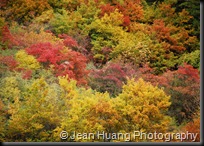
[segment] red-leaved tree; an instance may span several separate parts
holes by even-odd
[[[8,49],[6,48],[10,49],[14,46],[17,46],[18,44],[18,42],[15,38],[11,33],[7,25],[6,25],[4,26],[3,26],[1,31],[2,35],[1,33],[2,36],[0,36],[0,42],[3,42],[0,44],[4,47],[1,48],[6,49]]]
[[[120,92],[121,94],[123,84],[125,84],[127,80],[127,76],[128,77],[130,78],[135,76],[136,72],[132,65],[131,64],[127,64],[121,63],[120,62],[114,63],[108,62],[103,68],[99,69],[92,70],[89,75],[89,86],[91,86],[91,88],[101,92],[106,92],[106,91],[113,97],[117,96]]]
[[[147,66],[143,67],[145,68],[140,69],[139,76],[140,76],[145,80],[150,82],[154,85],[164,89],[164,90],[167,94],[171,96],[171,105],[169,109],[169,115],[174,116],[178,124],[181,124],[182,122],[192,120],[196,111],[199,109],[200,105],[200,82],[199,71],[192,66],[184,63],[182,66],[179,66],[178,70],[174,71],[168,71],[161,75],[156,75],[152,74],[152,69]]]
[[[78,84],[86,84],[85,76],[89,73],[88,72],[86,69],[86,63],[87,61],[86,57],[81,54],[81,53],[70,50],[63,45],[61,44],[55,45],[57,46],[52,45],[49,43],[37,43],[39,44],[35,44],[26,49],[27,53],[36,57],[39,62],[42,63],[45,68],[49,68],[51,67],[56,75],[57,76],[63,76],[68,75],[69,77],[78,81]]]

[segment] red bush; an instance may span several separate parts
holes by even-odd
[[[147,66],[141,69],[140,72],[140,76],[145,80],[150,82],[154,85],[158,85],[158,86],[163,88],[166,93],[171,96],[171,105],[169,109],[169,113],[170,115],[175,117],[177,121],[178,125],[185,121],[187,121],[193,118],[195,112],[199,109],[200,103],[200,79],[198,70],[193,68],[191,65],[185,64],[184,65],[179,67],[178,70],[174,71],[167,71],[167,72],[163,74],[158,76],[151,73],[151,69]]]
[[[32,75],[32,70],[25,70],[23,73],[23,74],[22,78],[25,79],[30,79]]]
[[[70,47],[70,48],[74,47],[78,47],[79,46],[77,42],[78,41],[76,41],[71,37],[65,34],[59,34],[58,37],[62,39],[64,39],[64,41],[63,42],[66,47]]]
[[[3,42],[5,48],[2,49],[4,49],[9,48],[10,50],[13,46],[17,46],[19,43],[18,42],[13,36],[10,32],[9,28],[7,27],[9,26],[3,26],[2,29],[1,33],[2,31],[2,36],[0,37],[0,41]]]
[[[133,77],[136,73],[136,72],[133,67],[129,64],[117,63],[108,63],[101,69],[96,69],[91,71],[89,75],[89,85],[94,89],[101,92],[106,92],[106,91],[110,93],[110,95],[114,97],[122,91],[122,87],[125,82],[126,84],[127,78],[128,77]]]
[[[7,69],[8,66],[9,70],[11,70],[12,71],[16,69],[18,63],[17,62],[13,57],[14,56],[0,56],[0,62],[3,66],[4,64]]]
[[[78,52],[73,51],[69,50],[62,45],[61,44],[59,45],[54,46],[49,43],[40,43],[38,44],[32,45],[32,46],[26,49],[26,50],[30,55],[34,55],[40,63],[41,62],[46,68],[50,68],[50,65],[53,65],[54,72],[56,75],[57,76],[61,76],[68,75],[69,77],[78,81],[78,84],[86,84],[86,80],[84,78],[88,73],[88,71],[84,68],[86,68],[86,64],[87,60],[85,56]]]

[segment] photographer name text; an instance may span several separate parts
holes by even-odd
[[[66,131],[62,131],[60,134],[60,138],[64,140],[68,139],[75,140],[102,140],[116,140],[128,142],[128,141],[137,140],[141,141],[142,140],[162,140],[166,142],[169,142],[173,140],[181,141],[181,142],[185,140],[190,140],[193,142],[195,141],[198,134],[199,133],[193,133],[186,131],[187,132],[175,133],[167,133],[153,132],[147,133],[139,131],[134,131],[130,133],[121,133],[123,132],[115,133],[109,133],[102,131],[98,131],[95,133],[82,133],[74,131],[69,133]]]

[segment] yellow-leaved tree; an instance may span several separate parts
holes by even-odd
[[[123,86],[123,90],[121,94],[119,94],[115,102],[115,109],[117,109],[118,113],[123,117],[123,121],[122,130],[128,132],[138,131],[146,133],[155,132],[155,130],[158,134],[159,132],[163,133],[168,131],[169,124],[171,123],[171,117],[167,116],[168,107],[169,107],[171,103],[169,101],[171,96],[167,96],[163,90],[156,87],[147,82],[140,78],[138,81],[134,81],[134,79],[128,80],[127,84]],[[148,139],[141,139],[137,138],[139,139],[131,139],[134,141],[148,141]]]
[[[64,111],[66,111],[61,123],[61,125],[57,127],[54,131],[53,136],[55,139],[55,141],[102,141],[105,139],[97,139],[93,137],[95,136],[89,137],[76,137],[76,135],[74,134],[81,133],[92,133],[96,135],[97,131],[101,131],[110,132],[112,127],[113,130],[116,124],[117,126],[117,118],[120,116],[116,113],[118,112],[113,108],[112,103],[110,100],[110,97],[108,93],[103,93],[97,92],[91,89],[79,88],[76,85],[76,81],[71,79],[69,82],[66,77],[59,77],[59,82],[60,86],[64,89],[64,93],[63,95],[65,100]],[[64,140],[59,137],[61,131],[65,131],[68,132],[69,136]]]
[[[59,77],[59,83],[62,88],[64,93],[62,98],[65,99],[65,103],[64,108],[65,113],[59,126],[57,126],[53,133],[53,137],[55,141],[124,141],[124,139],[115,139],[108,134],[115,133],[131,133],[135,131],[139,131],[148,133],[153,132],[163,133],[168,132],[171,122],[171,118],[168,116],[166,114],[170,105],[170,97],[165,94],[163,90],[148,83],[140,79],[136,83],[133,79],[129,80],[127,84],[123,86],[123,91],[118,97],[114,98],[110,98],[109,93],[103,93],[97,92],[91,89],[79,88],[76,85],[76,81],[72,80],[68,81],[66,77]],[[64,139],[60,139],[60,133],[65,130],[69,136]],[[104,133],[108,133],[107,137],[103,136],[97,137],[97,132]],[[131,141],[149,141],[144,139],[135,139],[131,138]],[[77,137],[77,134],[80,134],[80,137]],[[86,136],[91,133],[91,136]]]
[[[16,53],[15,57],[16,59],[19,63],[18,67],[21,68],[33,70],[39,69],[41,67],[40,64],[34,56],[30,55],[27,54],[25,50],[20,50]]]
[[[52,136],[51,138],[52,130],[58,126],[61,121],[61,116],[63,112],[61,104],[64,101],[60,97],[60,90],[56,84],[48,84],[45,79],[42,77],[33,81],[25,90],[21,95],[15,97],[13,104],[11,104],[8,111],[10,115],[10,117],[7,122],[6,130],[5,134],[6,134],[6,141],[33,141],[37,142],[38,141],[53,141]]]

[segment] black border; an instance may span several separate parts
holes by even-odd
[[[4,142],[2,143],[1,141],[1,144],[6,145],[203,145],[203,130],[204,132],[203,125],[203,89],[202,91],[203,83],[203,3],[204,2],[200,1],[200,39],[200,108],[200,113],[201,118],[200,125],[200,142],[92,142],[94,143],[90,142]]]
[[[4,145],[23,145],[21,146],[26,145],[201,145],[201,142],[90,142],[92,143],[88,142],[83,142],[85,143],[81,142],[5,142]]]

